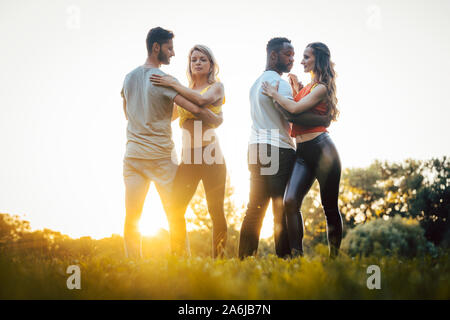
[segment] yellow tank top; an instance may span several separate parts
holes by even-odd
[[[179,117],[180,117],[179,122],[180,127],[182,127],[185,121],[189,119],[197,119],[192,113],[183,108],[177,105],[177,109]],[[213,112],[213,113],[218,114],[222,111],[222,106],[225,102],[225,95],[222,102],[219,106],[210,105],[206,107]],[[212,86],[210,85],[209,85],[200,92],[201,96],[202,95]],[[208,127],[210,127],[214,128],[215,126],[211,124],[207,124]]]

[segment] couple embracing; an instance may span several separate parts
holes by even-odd
[[[159,68],[163,64],[169,64],[173,54],[173,33],[158,27],[150,30],[146,40],[148,57],[144,65],[137,68],[126,76],[122,92],[125,115],[128,120],[126,153],[124,160],[125,197],[126,213],[124,233],[126,255],[132,258],[141,256],[141,240],[138,224],[150,182],[154,181],[169,222],[172,252],[176,254],[189,254],[184,213],[201,179],[204,184],[208,207],[213,223],[213,257],[222,257],[227,238],[227,226],[224,211],[226,168],[214,129],[223,122],[221,107],[225,101],[224,88],[217,78],[218,67],[211,50],[204,46],[193,46],[188,56],[188,73],[189,87],[184,87],[174,78],[163,73]],[[331,120],[336,120],[335,74],[328,49],[323,43],[313,43],[306,47],[302,63],[306,72],[312,73],[312,82],[303,88],[295,76],[290,75],[290,85],[280,77],[292,68],[294,60],[294,49],[287,38],[273,38],[267,45],[267,70],[257,79],[250,92],[252,127],[248,156],[250,174],[250,198],[240,233],[239,258],[256,254],[264,214],[271,199],[274,215],[274,236],[277,256],[284,257],[302,255],[303,222],[300,211],[301,202],[316,178],[319,182],[326,219],[331,258],[337,256],[342,236],[342,222],[337,203],[341,168],[338,153],[326,130]],[[178,165],[171,134],[171,122],[179,116],[183,134],[182,162]]]
[[[162,64],[168,65],[175,54],[173,41],[174,35],[171,31],[157,27],[150,30],[146,38],[147,54],[146,62],[126,75],[122,91],[124,113],[127,120],[127,141],[123,167],[125,187],[125,198],[126,214],[124,232],[125,251],[128,258],[137,258],[142,257],[141,237],[138,225],[150,184],[153,181],[159,194],[169,222],[172,253],[182,255],[190,253],[186,234],[185,211],[201,179],[204,185],[209,210],[213,223],[213,257],[222,256],[227,241],[227,225],[224,212],[224,200],[226,176],[226,167],[214,129],[221,124],[223,120],[221,107],[225,101],[223,85],[217,79],[218,65],[210,49],[205,46],[197,45],[190,50],[188,57],[188,73],[189,87],[182,86],[178,80],[160,70]],[[179,166],[172,138],[171,122],[178,118],[183,133],[182,160]]]
[[[248,164],[250,172],[250,197],[240,234],[239,253],[240,258],[255,254],[258,248],[259,236],[265,212],[271,199],[274,219],[274,237],[276,254],[280,257],[303,256],[303,220],[300,210],[303,199],[316,179],[319,183],[322,204],[326,218],[330,257],[337,257],[342,235],[342,221],[338,206],[338,198],[341,169],[339,155],[327,131],[331,120],[335,120],[338,116],[334,66],[330,59],[330,51],[324,43],[310,43],[304,51],[302,62],[304,72],[311,73],[311,83],[303,87],[295,75],[289,75],[290,85],[281,78],[282,74],[290,71],[293,66],[295,52],[290,40],[286,38],[272,38],[267,45],[267,57],[266,70],[255,82],[250,91],[252,127],[248,153]]]

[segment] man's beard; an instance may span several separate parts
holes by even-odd
[[[162,51],[161,50],[158,54],[158,59],[161,63],[165,64],[169,64],[169,60],[167,55]]]
[[[275,66],[278,71],[285,73],[290,71],[289,65],[283,64],[282,62],[278,61],[277,62]]]

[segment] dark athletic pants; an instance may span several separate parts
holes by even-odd
[[[217,257],[222,256],[227,240],[227,224],[224,211],[224,201],[226,177],[226,166],[225,162],[208,164],[203,161],[199,164],[194,164],[194,159],[195,149],[182,150],[184,152],[191,152],[190,163],[186,163],[182,162],[179,166],[173,183],[172,192],[172,206],[170,223],[173,230],[172,237],[172,241],[175,247],[175,253],[183,252],[186,247],[186,225],[184,215],[189,204],[197,189],[199,182],[202,181],[204,186],[209,214],[211,216],[213,228],[213,257]],[[215,153],[221,153],[218,144],[215,147]],[[205,146],[200,151],[204,152]]]
[[[261,144],[253,144],[249,146],[249,153],[258,154],[256,164],[248,164],[250,175],[250,189],[249,202],[247,206],[247,210],[241,227],[239,247],[239,259],[256,254],[258,246],[260,233],[264,216],[271,199],[274,218],[274,237],[276,253],[279,257],[284,257],[290,254],[289,242],[288,238],[284,208],[283,203],[283,197],[295,158],[295,152],[293,149],[279,148],[273,146]],[[264,165],[259,156],[261,147],[268,151],[262,153],[272,158],[272,152],[278,153],[279,164],[279,168],[276,173],[269,175],[262,174],[261,169],[270,166],[270,164]]]
[[[286,214],[290,247],[295,254],[303,255],[302,241],[303,237],[303,220],[300,210],[303,199],[317,178],[320,186],[321,201],[325,213],[327,224],[327,232],[330,251],[330,257],[337,257],[342,237],[342,219],[338,207],[338,199],[341,170],[341,165],[338,153],[328,133],[324,133],[311,140],[297,145],[296,159],[289,182],[288,183],[284,199],[284,203],[286,208]]]

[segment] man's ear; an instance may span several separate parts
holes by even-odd
[[[271,52],[270,55],[270,60],[272,61],[276,61],[277,59],[277,53],[275,50]]]
[[[152,48],[152,52],[159,53],[159,52],[161,48],[159,43],[155,42],[154,44],[153,42]]]

